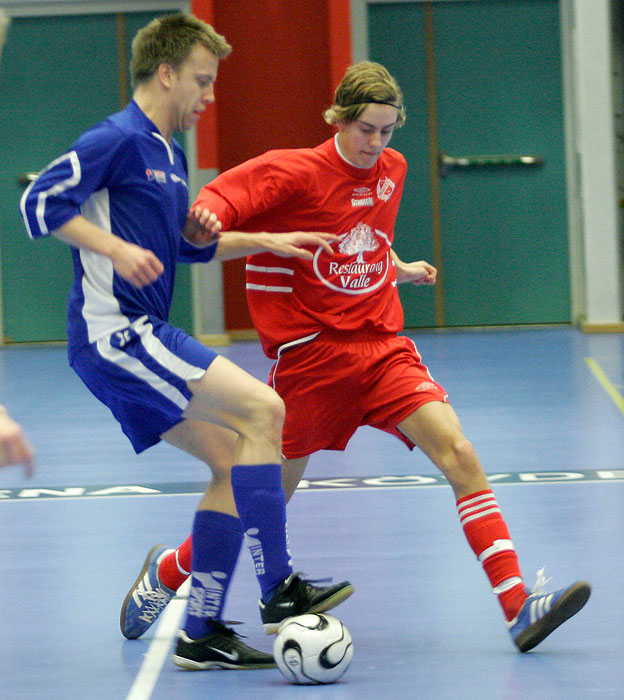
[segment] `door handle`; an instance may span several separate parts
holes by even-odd
[[[501,167],[537,167],[543,165],[544,159],[540,156],[516,154],[492,155],[477,155],[453,157],[440,150],[438,157],[440,175],[443,177],[447,176],[453,169],[467,169]]]
[[[19,175],[17,178],[18,183],[23,186],[26,186],[38,178],[39,173],[33,172],[27,172]]]

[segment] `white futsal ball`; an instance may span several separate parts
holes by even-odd
[[[334,616],[322,613],[309,613],[287,619],[280,625],[274,642],[273,653],[279,669],[287,680],[296,684],[324,684],[336,682],[345,672],[350,664],[353,654],[353,646],[351,636],[344,624]]]

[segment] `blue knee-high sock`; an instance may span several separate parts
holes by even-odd
[[[252,555],[258,580],[261,588],[262,598],[266,601],[284,579],[292,573],[292,567],[287,537],[285,496],[281,481],[281,464],[265,464],[245,466],[237,465],[232,468],[232,484],[235,501],[245,536],[245,541]]]
[[[197,639],[211,632],[210,620],[221,620],[227,592],[242,544],[243,536],[240,520],[235,517],[215,511],[196,511],[192,533],[192,577],[184,629],[190,638]]]

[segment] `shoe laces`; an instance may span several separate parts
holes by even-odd
[[[310,586],[314,587],[314,584],[327,584],[332,582],[332,578],[328,578],[314,579],[305,578],[306,574],[302,572],[296,572],[291,575],[292,582],[297,581],[300,583],[294,585],[301,585],[310,587]]]
[[[225,650],[231,648],[233,641],[234,643],[239,639],[246,637],[227,626],[228,625],[239,625],[243,623],[239,621],[219,621],[215,619],[211,619],[210,622],[211,630],[210,634],[216,633],[218,635],[215,641],[211,641],[211,646]]]
[[[537,571],[537,575],[536,582],[530,592],[530,595],[539,595],[544,593],[544,588],[551,579],[551,577],[546,578],[545,573],[545,567],[543,567]]]
[[[308,605],[310,596],[318,592],[318,587],[313,584],[330,583],[332,578],[314,579],[307,579],[302,577],[306,574],[299,572],[292,574],[288,583],[288,588],[292,588],[293,593],[293,597],[292,601],[296,610],[302,605]]]
[[[143,591],[138,594],[146,601],[141,614],[144,615],[157,615],[168,603],[171,599],[171,596],[160,588],[157,588],[150,591]]]

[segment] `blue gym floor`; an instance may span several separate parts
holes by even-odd
[[[171,664],[171,643],[184,603],[177,600],[143,640],[125,641],[118,629],[119,608],[150,547],[156,543],[178,544],[188,533],[207,471],[201,464],[163,444],[137,457],[113,420],[68,368],[64,346],[11,346],[0,349],[0,399],[23,426],[37,450],[36,476],[26,481],[19,466],[0,470],[0,649],[1,697],[7,700],[218,699],[290,700],[311,697],[332,700],[583,700],[624,698],[624,607],[622,603],[624,508],[624,335],[584,335],[571,327],[505,330],[420,332],[412,334],[435,378],[445,386],[491,481],[516,545],[527,584],[533,586],[536,571],[544,565],[552,589],[586,577],[594,588],[587,606],[531,653],[519,654],[509,639],[497,602],[459,527],[452,493],[426,458],[387,435],[361,428],[344,453],[321,452],[312,458],[304,483],[289,505],[289,529],[295,567],[312,577],[350,578],[357,592],[335,611],[353,634],[355,654],[347,674],[334,686],[302,687],[288,685],[277,670],[185,672]],[[270,651],[272,639],[262,634],[257,606],[258,590],[248,554],[243,553],[228,601],[227,618],[245,621],[239,628],[250,644]],[[219,351],[264,380],[269,366],[257,343],[239,343]]]

